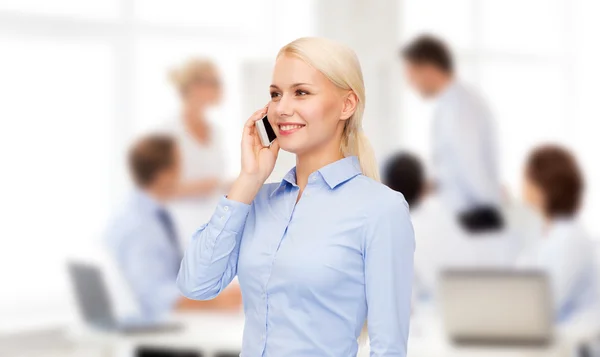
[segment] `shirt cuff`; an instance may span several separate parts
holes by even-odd
[[[217,229],[236,233],[242,230],[251,207],[250,205],[237,201],[231,200],[224,196],[222,196],[210,220],[210,224]]]

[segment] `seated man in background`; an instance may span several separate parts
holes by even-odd
[[[516,257],[511,248],[513,243],[510,235],[502,232],[470,234],[467,230],[463,229],[458,219],[449,208],[441,202],[436,195],[426,193],[426,179],[423,167],[419,159],[408,153],[400,153],[391,157],[386,163],[382,177],[385,184],[392,189],[403,194],[410,207],[411,217],[415,233],[416,245],[414,266],[415,270],[415,289],[416,298],[421,301],[435,298],[438,275],[446,269],[457,268],[510,267],[514,262]]]
[[[593,317],[599,302],[598,287],[594,250],[587,234],[577,219],[584,187],[583,176],[575,159],[567,150],[558,146],[549,145],[537,148],[530,155],[526,164],[523,189],[524,200],[539,213],[544,221],[544,230],[542,234],[520,259],[519,265],[523,267],[543,269],[550,277],[557,320],[561,322],[581,317]]]
[[[143,314],[151,316],[163,315],[174,310],[189,309],[239,309],[241,305],[241,295],[238,287],[234,285],[214,300],[208,301],[195,301],[187,299],[180,294],[176,284],[176,279],[182,258],[182,253],[173,222],[164,205],[170,196],[179,179],[180,164],[179,153],[176,143],[171,137],[163,135],[156,135],[143,138],[135,143],[129,152],[128,161],[130,173],[137,187],[121,212],[114,219],[107,232],[106,240],[110,253],[133,292]]]

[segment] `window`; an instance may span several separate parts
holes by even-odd
[[[200,27],[206,27],[217,31],[222,30],[231,30],[233,35],[249,37],[268,34],[269,27],[265,25],[268,21],[272,4],[270,0],[259,0],[249,1],[227,0],[214,1],[180,0],[171,1],[159,0],[134,0],[135,18],[141,22],[151,24],[156,24],[168,26]]]
[[[600,237],[600,226],[594,218],[600,213],[600,191],[592,183],[600,181],[600,172],[593,157],[600,147],[593,129],[597,126],[592,118],[599,118],[600,112],[594,100],[595,87],[600,80],[600,49],[592,35],[600,30],[600,26],[594,16],[600,10],[598,2],[587,0],[510,0],[506,1],[484,0],[465,0],[448,2],[439,0],[405,0],[401,9],[400,43],[408,41],[418,33],[429,32],[444,38],[453,48],[458,64],[459,75],[463,80],[480,89],[493,109],[499,129],[502,180],[513,195],[519,196],[523,161],[533,146],[549,141],[561,143],[573,149],[581,162],[588,178],[589,188],[583,215],[589,229]],[[405,87],[401,111],[404,121],[402,136],[409,147],[425,156],[429,155],[429,108]]]
[[[65,317],[64,313],[72,310],[63,260],[73,252],[88,251],[102,234],[110,214],[124,198],[130,186],[125,167],[124,153],[133,137],[175,119],[178,113],[178,98],[167,78],[168,70],[193,56],[205,56],[216,60],[224,77],[225,103],[212,117],[226,134],[226,147],[239,148],[240,129],[249,114],[242,88],[248,61],[271,61],[279,46],[293,38],[311,34],[311,1],[285,4],[272,0],[207,2],[186,0],[63,0],[49,1],[27,0],[0,0],[0,44],[3,50],[0,59],[0,93],[3,103],[0,109],[0,155],[4,164],[0,208],[5,218],[0,231],[0,278],[3,293],[0,297],[1,330],[28,319],[46,320],[53,312]],[[239,150],[229,150],[229,172],[233,175],[239,164]],[[264,87],[264,97],[268,99],[268,88]]]
[[[54,0],[50,1],[40,0],[0,0],[0,11],[5,11],[11,14],[22,14],[47,15],[58,16],[66,18],[108,19],[115,19],[119,13],[119,0]]]
[[[550,55],[559,56],[564,55],[566,37],[567,1],[563,0],[506,0],[501,2],[493,0],[481,0],[476,6],[480,7],[481,18],[477,25],[482,26],[476,29],[481,35],[481,49],[493,52],[498,52],[508,54],[519,53],[540,56]]]
[[[114,55],[109,45],[92,41],[83,43],[61,39],[43,38],[15,38],[2,35],[0,44],[4,50],[0,60],[0,96],[4,99],[0,110],[0,153],[3,164],[3,183],[0,188],[0,209],[4,217],[0,232],[3,238],[0,242],[0,279],[3,285],[0,301],[0,314],[12,313],[21,308],[29,306],[35,310],[62,307],[66,285],[63,261],[69,252],[79,248],[100,232],[109,212],[110,203],[111,179],[114,121]]]

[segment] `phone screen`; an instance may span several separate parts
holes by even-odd
[[[268,120],[267,116],[265,116],[262,120],[263,123],[269,140],[269,142],[271,142],[276,139],[276,135],[273,129]]]

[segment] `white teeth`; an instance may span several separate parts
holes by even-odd
[[[280,125],[280,130],[287,131],[301,128],[304,126],[302,125]]]

